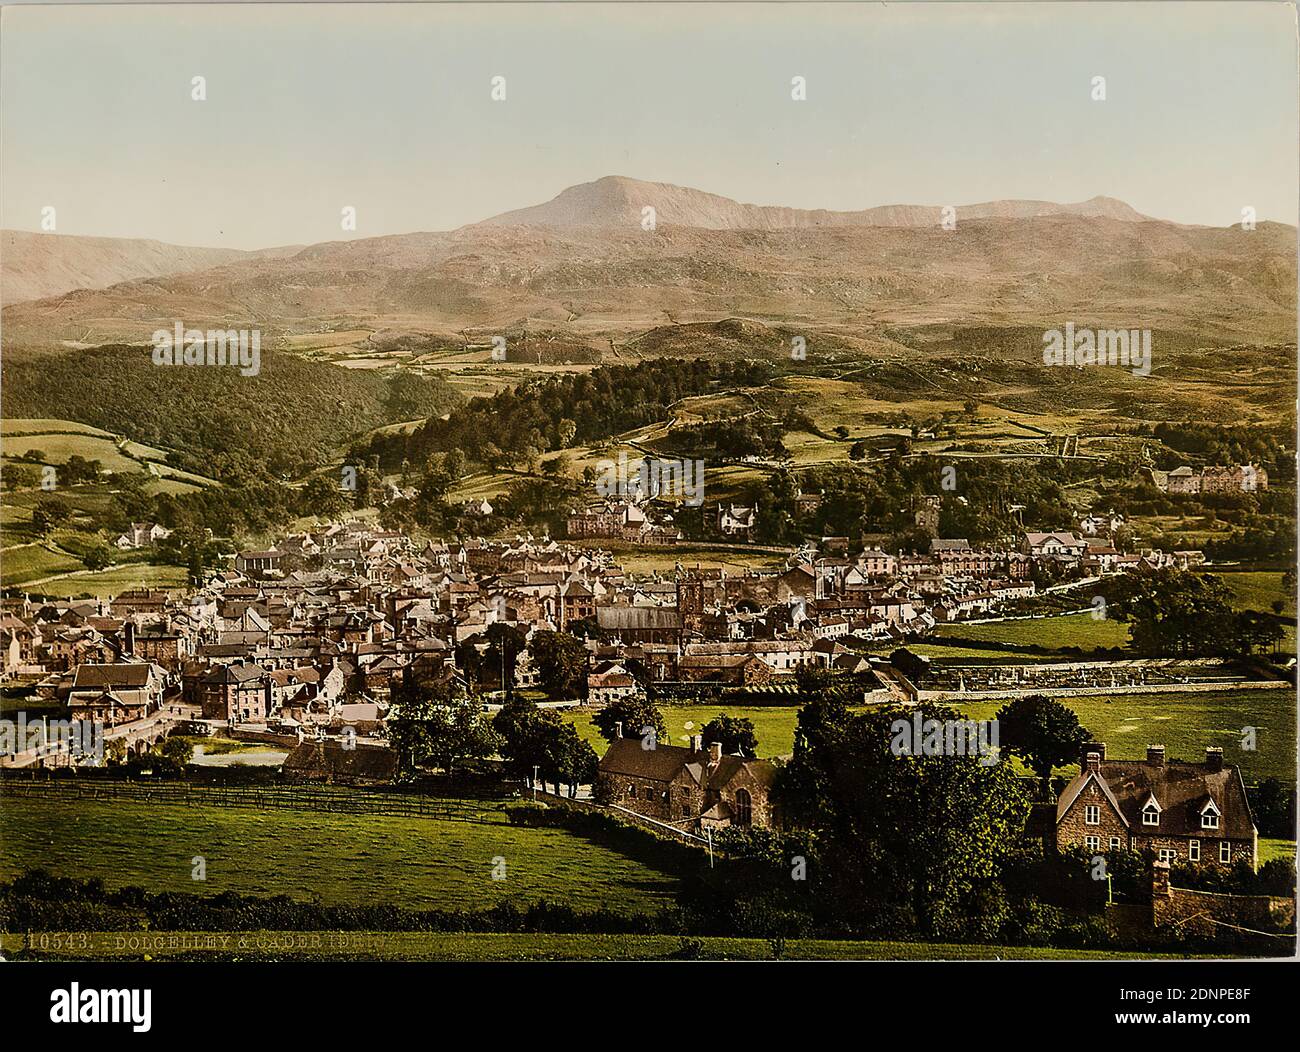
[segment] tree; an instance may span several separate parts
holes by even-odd
[[[161,754],[181,767],[189,764],[193,757],[194,751],[193,745],[183,737],[173,736],[166,739],[161,748]]]
[[[83,563],[90,571],[99,571],[111,565],[113,558],[112,551],[107,545],[100,543],[88,548],[82,556]]]
[[[1132,646],[1140,653],[1150,656],[1168,655],[1190,657],[1225,656],[1245,652],[1241,624],[1232,607],[1232,594],[1220,577],[1167,569],[1144,575],[1127,574],[1113,585],[1110,610],[1119,619],[1129,622]]]
[[[653,728],[655,743],[666,741],[667,729],[661,713],[652,701],[639,695],[613,700],[592,717],[592,722],[607,741],[613,741],[616,736],[616,725],[620,723],[624,737],[645,738],[649,732],[644,728]]]
[[[926,704],[908,710],[890,706],[855,715],[835,701],[810,701],[800,712],[792,761],[778,772],[777,800],[788,815],[797,815],[817,837],[826,895],[843,923],[866,924],[883,909],[910,911],[916,929],[927,934],[961,934],[980,921],[980,903],[996,893],[998,878],[1013,859],[1029,812],[1029,796],[1008,762],[987,763],[973,755],[900,755],[890,747],[897,721],[961,719],[956,711]]]
[[[484,660],[475,641],[481,637],[476,636],[464,640],[457,644],[453,652],[455,666],[459,670],[471,687],[475,687],[482,682],[484,669]]]
[[[550,698],[585,697],[586,676],[588,661],[588,652],[582,642],[566,632],[535,631],[530,644],[530,651],[538,670],[540,685]]]
[[[495,674],[501,678],[501,689],[505,691],[508,697],[513,694],[513,684],[518,655],[525,649],[527,637],[526,631],[503,622],[495,622],[486,629],[485,637],[488,642],[487,650],[482,663],[481,674]]]
[[[515,697],[507,701],[492,719],[493,728],[502,740],[501,754],[510,770],[519,777],[530,779],[534,776],[534,769],[544,767],[547,762],[545,728],[547,724],[562,722],[555,710],[542,710],[530,699]]]
[[[746,717],[736,717],[724,714],[720,714],[705,725],[702,731],[703,742],[706,746],[716,742],[721,744],[723,753],[729,755],[740,755],[750,758],[756,758],[758,742],[752,720]]]
[[[467,761],[495,755],[501,746],[501,739],[494,730],[480,699],[472,695],[444,698],[414,682],[412,687],[398,693],[404,700],[395,705],[389,721],[389,739],[398,754],[400,771],[405,775],[411,775],[421,766],[430,763],[450,775]]]
[[[1012,700],[1001,708],[996,715],[999,731],[999,743],[1001,747],[1023,759],[1039,778],[1045,790],[1053,768],[1079,760],[1081,747],[1091,739],[1090,733],[1080,725],[1077,715],[1063,703],[1043,695],[1029,695]]]
[[[557,426],[558,448],[566,448],[572,445],[577,432],[577,425],[572,419],[562,418]]]
[[[301,495],[301,509],[304,515],[313,515],[328,519],[341,515],[348,508],[348,502],[339,485],[330,479],[323,476],[314,476],[304,486]]]
[[[828,669],[814,665],[801,665],[796,670],[795,676],[798,689],[801,695],[814,695],[831,685],[831,674]]]
[[[544,784],[548,780],[555,783],[558,791],[560,784],[569,785],[569,797],[575,797],[579,785],[590,784],[595,781],[599,763],[597,755],[591,745],[580,736],[573,724],[563,721],[544,724],[540,735],[543,757],[540,773]]]
[[[43,536],[62,525],[70,521],[72,514],[72,509],[62,497],[56,496],[40,498],[34,506],[32,516],[33,529],[39,534]]]
[[[15,464],[11,466],[6,465],[0,479],[8,490],[28,489],[36,486],[39,479],[37,472],[33,469]]]

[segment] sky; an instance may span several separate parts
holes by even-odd
[[[1106,194],[1160,219],[1211,225],[1238,223],[1247,205],[1262,219],[1296,224],[1300,149],[1295,8],[1280,2],[1178,4],[560,4],[69,6],[7,6],[0,17],[0,226],[38,231],[43,207],[54,206],[60,234],[153,238],[183,244],[247,249],[455,227],[549,199],[571,185],[614,174],[694,187],[750,203],[847,210],[899,203],[941,205],[1020,197],[1068,202]],[[344,206],[356,208],[356,232],[339,229]],[[806,77],[807,99],[790,98],[794,76]],[[206,101],[191,99],[194,76],[206,77]],[[505,101],[490,98],[494,76],[506,77]],[[1106,77],[1106,100],[1092,99],[1096,76]]]

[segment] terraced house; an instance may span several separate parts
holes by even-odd
[[[1085,745],[1079,774],[1066,786],[1057,803],[1056,836],[1058,850],[1080,847],[1097,852],[1120,849],[1154,852],[1159,861],[1230,865],[1244,858],[1258,868],[1257,834],[1239,767],[1224,765],[1222,749],[1207,748],[1204,763],[1166,760],[1164,745],[1149,745],[1145,760],[1106,760],[1104,742]]]

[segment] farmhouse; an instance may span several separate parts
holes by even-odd
[[[1257,834],[1239,768],[1224,765],[1222,749],[1207,748],[1204,763],[1166,760],[1164,745],[1149,745],[1145,761],[1106,760],[1104,743],[1085,744],[1080,772],[1063,791],[1056,806],[1056,838],[1058,849],[1082,847],[1091,852],[1121,849],[1140,851],[1151,849],[1162,862],[1182,861],[1229,865],[1244,858],[1257,867]]]
[[[706,751],[700,736],[695,736],[689,748],[661,744],[647,750],[640,738],[623,738],[621,725],[616,725],[616,735],[599,764],[597,798],[680,828],[693,827],[754,826],[766,828],[778,823],[768,795],[775,778],[775,766],[768,761],[724,755],[720,744],[712,742]]]

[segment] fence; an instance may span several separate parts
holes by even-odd
[[[7,779],[0,781],[0,798],[38,798],[66,800],[123,800],[164,805],[237,807],[256,809],[276,808],[300,811],[427,818],[483,824],[506,824],[505,813],[478,800],[461,800],[406,793],[383,792],[333,787],[233,786],[191,785],[183,783],[141,783],[67,779],[22,781]]]

